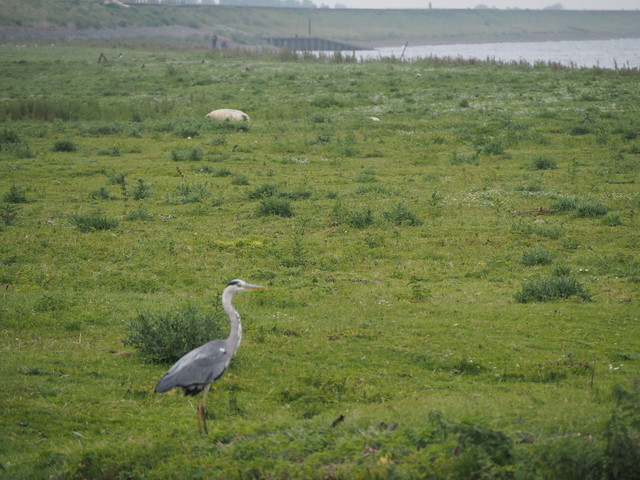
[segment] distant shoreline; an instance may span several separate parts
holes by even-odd
[[[401,47],[405,45],[414,46],[451,45],[496,43],[535,43],[550,42],[571,41],[614,40],[630,38],[640,38],[640,36],[626,35],[600,35],[596,34],[578,35],[562,35],[557,35],[495,36],[461,37],[444,37],[432,38],[426,37],[406,39],[407,40],[392,39],[378,40],[367,42],[368,45],[372,45],[376,48],[384,48]]]
[[[30,27],[0,27],[0,40],[5,42],[44,39],[49,41],[86,39],[99,40],[119,40],[139,38],[193,38],[202,37],[203,43],[208,43],[209,33],[203,30],[179,25],[170,25],[159,27],[134,26],[119,28],[91,29],[75,29],[71,28],[59,29],[41,29]],[[340,41],[346,41],[358,46],[363,50],[409,46],[422,46],[468,44],[499,43],[530,43],[572,41],[609,40],[632,38],[640,38],[640,35],[588,34],[573,35],[563,34],[554,34],[550,35],[517,35],[481,36],[420,37],[383,39],[367,41],[351,41],[347,39],[334,39]],[[253,48],[261,45],[238,43],[228,39],[229,48]]]

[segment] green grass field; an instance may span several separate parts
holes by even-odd
[[[278,478],[395,478],[638,479],[640,440],[639,228],[640,84],[637,71],[492,64],[446,60],[350,62],[345,59],[296,58],[287,53],[270,56],[150,48],[30,47],[0,51],[0,165],[1,305],[0,476],[7,479]],[[244,321],[243,343],[229,370],[208,396],[209,436],[198,435],[194,400],[177,392],[155,395],[152,388],[171,363],[152,363],[124,341],[136,319],[196,309],[214,316],[225,284],[236,277],[268,286],[268,291],[239,295],[234,302]],[[237,124],[209,122],[203,115],[216,108],[241,108],[252,121]]]

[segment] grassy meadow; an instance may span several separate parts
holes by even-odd
[[[0,265],[1,391],[0,477],[13,479],[272,478],[398,478],[637,479],[640,445],[640,262],[639,258],[640,84],[638,71],[511,65],[446,60],[350,62],[348,58],[297,58],[286,52],[269,56],[190,50],[35,46],[0,49]],[[194,400],[179,393],[153,394],[154,385],[171,364],[140,353],[127,339],[141,320],[194,312],[219,318],[219,296],[226,283],[237,277],[268,286],[268,290],[236,296],[235,305],[243,317],[244,341],[230,368],[208,396],[209,436],[198,435]],[[245,123],[212,122],[203,116],[215,108],[238,108],[252,117]],[[143,344],[153,331],[138,329]],[[188,333],[164,331],[160,339]]]

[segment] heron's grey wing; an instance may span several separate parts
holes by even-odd
[[[157,384],[155,391],[161,393],[176,387],[181,387],[185,389],[185,394],[190,393],[195,394],[202,390],[206,385],[212,382],[221,376],[230,362],[231,353],[227,351],[224,341],[218,340],[208,343],[197,348],[188,353],[175,363],[167,373]]]

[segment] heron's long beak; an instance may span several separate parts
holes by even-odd
[[[250,284],[246,284],[245,287],[245,288],[255,290],[263,290],[267,289],[267,287],[259,285]]]

